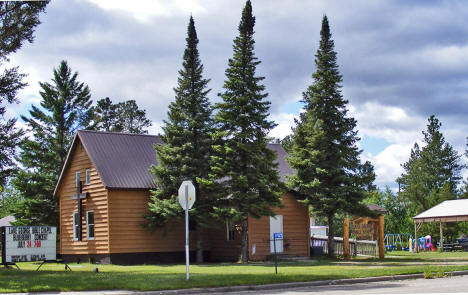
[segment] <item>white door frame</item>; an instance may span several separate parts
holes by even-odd
[[[277,215],[273,217],[270,217],[270,253],[274,253],[274,247],[273,234],[276,233],[283,233],[283,215]],[[276,252],[278,253],[282,253],[283,251],[283,239],[279,239],[281,240],[276,240]]]

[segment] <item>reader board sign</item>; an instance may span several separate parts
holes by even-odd
[[[21,262],[56,260],[56,227],[52,226],[6,226],[2,228],[2,264]]]

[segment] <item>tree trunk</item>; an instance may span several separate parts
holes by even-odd
[[[241,222],[241,243],[241,257],[240,261],[243,263],[247,263],[248,261],[248,216],[243,216]]]
[[[198,263],[202,263],[204,262],[203,255],[203,231],[202,227],[198,226],[197,228],[196,235],[196,262]]]
[[[333,221],[334,215],[335,214],[331,213],[327,215],[329,231],[328,232],[328,257],[331,258],[335,258],[334,236],[334,234]]]

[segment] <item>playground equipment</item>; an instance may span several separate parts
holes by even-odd
[[[389,234],[385,234],[384,240],[385,244],[385,247],[387,251],[391,251],[395,250],[400,246],[399,248],[408,250],[410,249],[404,248],[404,244],[406,244],[406,237],[409,237],[410,241],[412,239],[412,235],[408,233],[391,233]],[[403,243],[403,240],[405,240],[405,243]]]
[[[418,239],[418,248],[419,250],[423,250],[425,249],[425,245],[426,241],[425,237],[422,237]]]
[[[429,235],[417,239],[417,242],[419,251],[436,251],[436,250],[432,243],[432,237]],[[412,243],[413,248],[413,252],[415,252],[415,242],[414,245]]]

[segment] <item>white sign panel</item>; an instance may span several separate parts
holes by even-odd
[[[186,204],[185,193],[187,189],[188,197],[188,209],[191,209],[195,201],[196,197],[196,192],[195,187],[191,181],[187,180],[183,181],[178,191],[178,197],[179,203],[184,210],[185,210]]]
[[[52,260],[56,260],[56,227],[48,226],[8,226],[4,228],[4,252],[5,256],[3,259],[3,263],[10,263],[36,261]]]

